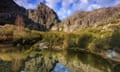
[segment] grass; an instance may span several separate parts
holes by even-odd
[[[115,32],[120,30],[119,25],[120,27],[120,23],[118,23],[112,24],[115,22],[111,21],[113,22],[106,24],[105,23],[92,27],[86,28],[80,31],[76,32],[63,32],[53,31],[43,32],[32,30],[27,29],[29,28],[20,28],[16,26],[12,25],[6,25],[1,29],[0,30],[0,40],[7,40],[8,37],[13,37],[10,39],[13,39],[13,43],[20,43],[24,45],[25,44],[32,44],[33,46],[33,48],[38,47],[39,47],[39,43],[43,43],[49,48],[54,48],[52,49],[58,48],[62,49],[73,48],[78,48],[87,49],[91,51],[95,51],[96,49],[101,50],[112,48],[118,47],[118,48],[120,47],[119,43],[120,43],[119,39],[120,35],[119,34],[120,32]]]
[[[40,32],[39,32],[32,30],[27,29],[29,28],[20,27],[13,25],[6,24],[4,27],[0,28],[0,41],[4,41],[2,42],[7,41],[11,41],[11,43],[13,43],[17,45],[18,43],[21,44],[25,45],[26,44],[31,44],[38,41],[39,39],[40,41],[42,37],[41,36]]]

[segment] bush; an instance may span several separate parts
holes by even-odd
[[[64,42],[65,43],[67,48],[70,48],[77,47],[77,44],[79,35],[74,33],[68,33],[70,34],[66,34]]]
[[[97,32],[99,33],[94,33],[93,36],[92,42],[90,43],[88,47],[90,51],[93,51],[91,52],[96,51],[94,52],[99,51],[100,53],[101,50],[105,50],[110,48],[109,44],[111,33],[107,32],[103,33]]]
[[[92,34],[88,33],[84,33],[80,35],[78,41],[77,45],[79,46],[77,47],[83,48],[87,48],[89,43],[91,42],[93,37]]]
[[[54,46],[58,46],[63,45],[64,38],[64,34],[63,34],[56,32],[46,32],[43,34],[43,38],[42,42],[43,40],[44,44],[45,42],[49,49],[50,48],[54,48]]]
[[[98,49],[101,50],[105,50],[110,48],[109,45],[109,38],[105,37],[107,38],[99,38],[94,41],[95,47],[94,48],[98,50]]]
[[[119,30],[115,30],[117,31],[114,31],[110,39],[110,42],[109,43],[111,47],[115,48],[116,47],[120,48],[120,31]]]

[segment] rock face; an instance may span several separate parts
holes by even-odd
[[[8,24],[12,23],[13,24],[17,15],[27,16],[25,15],[27,15],[27,11],[23,8],[19,6],[12,0],[1,0],[0,3],[0,25],[3,24],[10,23]]]
[[[1,0],[0,3],[0,25],[9,24],[15,24],[16,17],[19,15],[20,16],[23,18],[25,25],[25,27],[27,27],[31,29],[45,31],[50,29],[52,25],[53,25],[59,21],[55,12],[51,9],[45,5],[41,3],[38,7],[38,9],[34,10],[27,10],[24,8],[19,6],[12,0]]]
[[[40,24],[46,27],[47,30],[48,28],[48,30],[55,24],[59,21],[59,20],[55,12],[47,6],[45,4],[41,3],[40,4],[37,8],[38,9],[32,10],[28,10],[28,14],[30,15],[28,15],[30,19],[31,19],[35,22]]]
[[[103,8],[97,9],[93,11],[89,12],[79,12],[71,16],[66,19],[65,19],[60,23],[52,28],[52,30],[56,30],[69,32],[78,31],[82,29],[83,28],[87,27],[92,26],[106,22],[108,22],[116,18],[120,17],[120,5],[116,5],[118,6],[112,8],[112,7],[107,8]]]
[[[0,13],[13,13],[11,12],[24,13],[25,11],[25,9],[19,6],[12,0],[0,0]]]

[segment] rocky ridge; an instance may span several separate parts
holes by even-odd
[[[41,2],[37,9],[33,10],[28,10],[22,7],[21,7],[14,2],[14,0],[1,0],[0,5],[0,25],[9,24],[15,24],[16,17],[19,15],[23,18],[25,25],[25,27],[27,27],[31,29],[45,31],[50,29],[52,25],[56,24],[58,21],[59,21],[55,12],[44,4],[42,3]]]
[[[36,8],[38,9],[32,10],[28,10],[29,14],[28,12],[29,15],[28,15],[30,19],[31,19],[35,22],[41,24],[47,28],[48,29],[49,29],[55,24],[59,21],[59,20],[56,13],[51,9],[49,7],[42,3],[40,3],[40,5]]]
[[[117,20],[120,16],[120,5],[118,5],[114,7],[103,8],[97,9],[93,11],[86,11],[78,12],[71,16],[65,19],[60,22],[60,20],[59,20],[57,15],[52,9],[45,5],[46,4],[40,3],[40,4],[36,9],[32,10],[27,10],[24,8],[19,6],[12,0],[1,0],[0,5],[0,25],[9,24],[15,24],[15,22],[17,15],[23,16],[21,17],[23,18],[25,25],[25,27],[27,27],[31,29],[44,31],[49,30],[56,30],[60,31],[71,32],[78,31],[84,28],[93,26],[106,22],[108,22],[117,18]]]
[[[106,22],[108,22],[117,18],[117,19],[120,18],[120,5],[118,5],[114,7],[103,8],[97,9],[93,11],[87,11],[89,12],[84,11],[86,12],[82,11],[81,13],[81,11],[76,13],[73,15],[65,19],[61,22],[58,24],[55,25],[57,26],[53,26],[52,30],[55,30],[69,32],[78,31],[84,28],[93,26]]]
[[[25,8],[19,6],[12,0],[1,0],[0,5],[0,13],[13,13],[11,12],[22,13],[22,14],[27,12],[24,11],[26,11]]]
[[[27,14],[27,10],[26,12],[25,8],[19,6],[12,0],[1,0],[0,5],[0,25],[3,25],[7,23],[9,24],[13,24],[17,15],[26,16]]]

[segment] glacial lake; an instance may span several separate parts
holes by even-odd
[[[23,58],[24,59],[19,59],[19,55],[18,54],[20,53],[17,53],[16,56],[14,52],[13,56],[14,56],[18,57],[16,58],[11,59],[12,55],[10,55],[10,53],[4,54],[6,53],[0,53],[0,72],[120,72],[120,65],[119,63],[115,63],[104,59],[98,56],[82,52],[78,51],[68,50],[60,51],[46,50],[43,50],[39,51],[35,51],[31,53],[27,53],[27,57],[24,57],[24,54],[22,55],[21,53],[20,57],[21,58],[22,58],[21,56],[23,56]],[[8,58],[8,61],[5,59]]]

